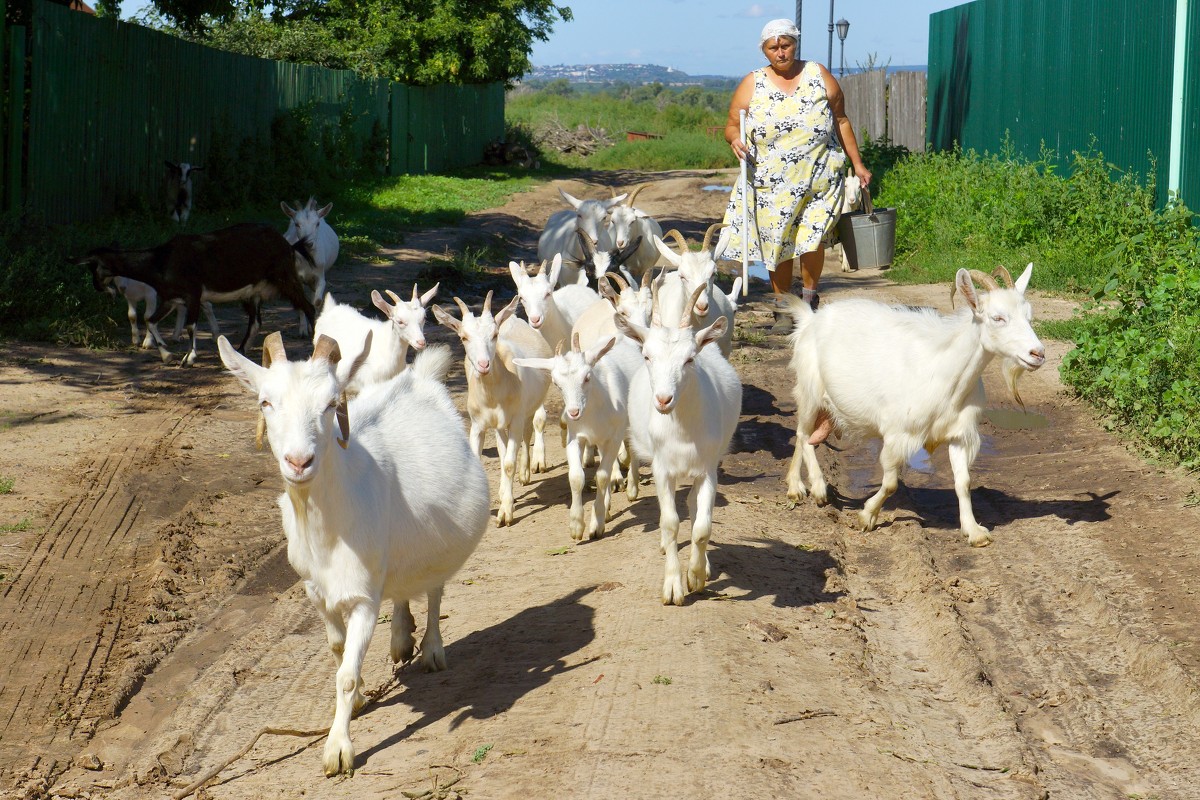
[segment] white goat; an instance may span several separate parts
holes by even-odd
[[[332,208],[332,202],[318,209],[316,199],[311,196],[305,206],[295,210],[285,202],[280,203],[281,209],[291,219],[284,235],[288,242],[298,247],[295,259],[297,276],[305,287],[314,306],[324,297],[326,283],[325,274],[334,264],[338,256],[340,247],[337,235],[325,218]],[[300,336],[308,336],[308,320],[300,315]]]
[[[654,243],[654,237],[663,237],[663,232],[659,223],[643,211],[634,207],[635,198],[647,184],[642,183],[630,192],[623,202],[611,208],[609,219],[612,240],[617,248],[625,248],[640,237],[641,240],[635,251],[626,261],[626,267],[635,280],[656,265],[660,254]]]
[[[138,305],[144,303],[143,319],[149,320],[158,306],[158,297],[152,286],[130,278],[115,277],[104,288],[110,295],[123,297],[127,304],[127,316],[131,329],[131,344],[138,347],[140,332],[138,321]],[[220,330],[210,301],[203,301],[201,305],[213,337],[220,336]],[[176,324],[173,336],[176,340],[181,337],[184,327],[186,312],[182,307],[176,305]],[[154,339],[148,325],[145,334],[141,341],[140,349],[149,349]]]
[[[186,162],[175,163],[170,161],[163,161],[166,169],[167,197],[168,211],[172,219],[182,224],[187,222],[193,205],[194,195],[192,180],[193,173],[205,170],[203,166],[193,166]]]
[[[625,198],[624,193],[606,201],[576,198],[559,188],[560,195],[573,209],[556,212],[550,216],[543,232],[539,237],[537,254],[539,261],[548,262],[557,254],[561,254],[565,263],[559,278],[559,285],[575,285],[579,270],[577,264],[584,259],[575,232],[579,231],[586,235],[598,251],[607,251],[613,247],[607,217],[609,209]]]
[[[571,489],[570,530],[572,540],[587,541],[602,535],[611,512],[611,479],[619,480],[618,454],[628,427],[627,401],[630,382],[642,362],[640,355],[633,347],[619,346],[617,336],[611,336],[583,351],[578,335],[573,335],[571,349],[552,358],[514,358],[516,365],[547,371],[562,395],[568,432],[567,449],[569,480]],[[593,445],[598,451],[599,461],[595,476],[596,494],[592,513],[585,525],[582,493],[584,482],[584,450]]]
[[[573,324],[585,310],[600,299],[596,291],[581,283],[566,285],[554,288],[563,265],[561,254],[555,254],[548,272],[544,261],[533,276],[528,275],[524,262],[510,261],[509,267],[520,301],[530,325],[541,334],[552,349],[567,344]]]
[[[344,358],[339,375],[349,395],[357,395],[365,385],[386,381],[407,368],[406,356],[410,347],[419,352],[427,346],[423,330],[426,319],[426,308],[438,290],[439,283],[422,295],[414,283],[412,300],[406,302],[390,291],[386,292],[395,305],[389,303],[378,291],[372,291],[371,298],[375,306],[384,313],[386,320],[376,320],[366,317],[348,304],[338,304],[331,293],[326,294],[323,307],[314,327],[314,344],[324,335],[346,345],[342,347]],[[363,341],[368,330],[373,333],[371,349],[366,361],[351,380],[348,376],[348,367],[358,356],[357,343]]]
[[[459,415],[442,381],[452,360],[448,347],[435,347],[419,355],[411,368],[393,380],[369,387],[347,404],[344,384],[337,376],[340,353],[337,343],[326,337],[319,339],[309,362],[288,362],[278,332],[264,340],[263,367],[238,354],[223,336],[217,341],[223,363],[257,399],[286,490],[279,499],[290,564],[304,580],[307,593],[325,623],[328,641],[336,662],[336,712],[324,747],[323,764],[326,776],[354,770],[355,751],[348,732],[351,716],[363,703],[361,668],[385,597],[393,602],[390,655],[395,662],[413,657],[415,623],[408,605],[411,598],[424,594],[429,598],[426,627],[420,646],[420,661],[426,670],[444,670],[446,661],[439,623],[443,586],[473,552],[486,529],[490,502],[487,476],[468,445]]]
[[[840,211],[840,215],[846,215],[861,208],[862,198],[861,180],[856,176],[851,175],[845,179],[843,195]],[[855,269],[850,264],[845,251],[844,243],[839,243],[841,272],[850,272]]]
[[[727,323],[718,345],[723,355],[728,357],[731,351],[736,305],[722,292],[712,290],[716,273],[716,263],[724,249],[722,240],[710,250],[712,234],[723,225],[716,222],[706,230],[700,251],[692,252],[682,235],[676,230],[669,231],[666,237],[676,239],[681,251],[677,254],[660,238],[655,237],[654,242],[660,253],[676,269],[671,272],[664,272],[656,280],[659,285],[657,306],[661,314],[660,323],[669,327],[680,323],[688,307],[685,302],[689,296],[695,298],[690,311],[698,325],[708,324],[713,318],[713,312],[726,318]]]
[[[632,379],[629,395],[630,438],[636,455],[651,465],[660,507],[660,542],[666,561],[662,603],[682,605],[687,591],[703,590],[710,573],[706,550],[710,537],[719,463],[729,445],[740,415],[742,388],[736,371],[718,351],[708,346],[719,338],[728,321],[720,316],[710,326],[695,330],[688,315],[675,328],[654,324],[647,328],[618,315],[615,322],[624,335],[640,344],[645,366]],[[681,576],[676,539],[680,521],[674,497],[679,480],[695,479],[688,501],[693,518],[692,543],[686,586]]]
[[[525,437],[531,424],[534,431],[533,451],[544,459],[544,410],[539,414],[549,383],[549,377],[542,371],[516,365],[516,358],[548,358],[553,353],[544,338],[526,322],[515,316],[517,297],[493,316],[490,310],[492,294],[489,290],[477,318],[458,297],[453,298],[462,313],[462,321],[456,319],[437,305],[432,306],[435,318],[459,336],[465,349],[464,369],[467,379],[467,405],[470,422],[470,445],[476,456],[481,456],[483,435],[489,429],[494,429],[501,464],[499,505],[496,520],[500,527],[514,522],[513,477],[527,484],[531,477]],[[518,449],[521,455],[518,473]]]
[[[585,349],[604,338],[618,334],[613,313],[620,312],[631,320],[644,326],[649,324],[653,300],[651,287],[652,273],[648,271],[643,275],[640,287],[636,288],[619,276],[611,273],[600,284],[602,298],[591,305],[577,318],[572,328],[572,336],[579,335],[581,346]],[[614,290],[609,280],[616,282],[618,289]]]
[[[640,235],[620,248],[616,247],[606,251],[597,251],[585,234],[576,231],[583,254],[583,261],[575,265],[578,269],[577,283],[590,285],[594,282],[598,286],[601,278],[606,274],[621,274],[628,282],[636,283],[635,277],[625,268],[626,262],[635,254],[644,241]]]
[[[875,528],[882,504],[897,488],[900,467],[923,446],[931,453],[941,444],[947,443],[958,502],[961,529],[972,546],[985,546],[992,541],[987,529],[977,523],[971,505],[969,468],[981,447],[977,423],[985,401],[981,373],[997,355],[1026,370],[1037,370],[1045,361],[1045,348],[1031,329],[1031,308],[1024,296],[1033,268],[1030,263],[1011,289],[1000,288],[991,277],[977,271],[957,270],[956,287],[970,307],[948,316],[931,309],[890,306],[866,300],[846,300],[830,304],[814,314],[805,302],[791,294],[783,296],[794,319],[792,367],[796,375],[795,395],[798,436],[788,475],[788,500],[793,507],[806,493],[800,466],[807,468],[812,496],[819,506],[827,503],[827,487],[810,440],[820,410],[832,417],[838,429],[853,435],[881,438],[882,485],[858,514],[864,532]],[[989,289],[981,293],[976,289],[972,275]],[[1016,372],[1005,374],[1014,393]]]

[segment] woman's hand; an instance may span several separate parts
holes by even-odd
[[[872,175],[871,171],[864,166],[854,169],[855,176],[859,178],[861,186],[865,188],[869,186]]]
[[[739,138],[735,138],[730,144],[732,150],[734,154],[739,160],[743,160],[750,152],[748,147]],[[751,157],[751,163],[753,163],[753,157]]]

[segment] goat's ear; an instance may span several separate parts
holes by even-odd
[[[513,297],[511,301],[501,309],[494,316],[495,323],[498,328],[510,317],[515,313],[516,307],[520,300],[519,295]]]
[[[563,262],[562,253],[556,253],[552,260],[549,273],[547,279],[552,290],[556,286],[561,272]]]
[[[281,209],[289,218],[293,218],[297,212],[296,210],[290,207],[285,201],[281,201],[280,204]]]
[[[325,294],[322,314],[337,306],[337,303],[330,291]]]
[[[618,205],[628,196],[627,192],[615,196],[609,200],[605,201],[601,201],[603,204],[606,210]]]
[[[662,239],[657,236],[653,236],[653,241],[660,254],[673,266],[678,267],[682,262],[682,256],[674,252]]]
[[[712,257],[714,262],[721,260],[729,244],[732,233],[732,227],[726,226],[721,232],[713,251]]]
[[[431,307],[435,318],[439,323],[449,328],[457,333],[461,333],[461,321],[454,317],[439,306],[439,305],[435,304]]]
[[[1014,284],[1013,287],[1018,293],[1023,295],[1025,293],[1031,277],[1033,267],[1033,263],[1031,261]]]
[[[614,312],[613,321],[616,327],[622,334],[638,343],[640,345],[644,344],[648,330],[631,321],[621,310]]]
[[[318,217],[323,218],[331,211],[332,207],[332,202],[317,210]]]
[[[432,288],[422,295],[420,297],[419,302],[422,307],[427,307],[438,291],[441,282],[435,284]],[[416,289],[416,285],[414,283],[414,293]]]
[[[599,342],[591,347],[584,355],[585,360],[589,365],[593,365],[613,348],[617,340],[617,336],[611,336],[604,340]]]
[[[518,357],[513,359],[513,364],[519,367],[529,368],[547,371],[552,371],[554,364],[554,359],[540,358],[530,358]]]
[[[960,268],[956,274],[955,287],[971,308],[977,311],[980,300],[978,293],[968,270]]]
[[[241,354],[232,345],[224,335],[218,337],[218,346],[219,354],[224,365],[239,381],[245,388],[253,394],[258,394],[263,377],[266,370]]]
[[[567,203],[577,210],[583,201],[572,196],[560,187],[559,188],[559,193]]]
[[[371,295],[372,303],[390,319],[392,312],[392,307],[377,290],[372,290]]]
[[[367,361],[371,350],[373,339],[373,331],[368,330],[365,336],[362,348],[350,366],[345,381],[347,385],[353,380],[357,373]]]
[[[713,324],[695,333],[695,343],[698,350],[720,339],[726,331],[727,327],[727,318],[719,315]]]
[[[516,286],[519,290],[528,277],[523,266],[514,261],[510,261],[509,266],[510,274]]]

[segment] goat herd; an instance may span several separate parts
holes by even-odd
[[[497,525],[514,522],[513,482],[546,469],[544,404],[551,381],[559,388],[571,494],[570,534],[582,542],[604,534],[614,482],[636,500],[639,463],[649,464],[658,498],[661,551],[666,558],[661,602],[680,606],[688,593],[702,590],[711,575],[707,552],[721,458],[729,446],[741,411],[742,383],[729,361],[738,284],[728,296],[713,286],[724,242],[711,240],[719,225],[710,226],[698,252],[632,205],[636,193],[585,201],[561,192],[572,208],[552,215],[537,247],[540,265],[532,276],[523,262],[508,265],[518,294],[497,310],[490,291],[476,314],[457,296],[458,316],[432,302],[438,285],[405,301],[392,292],[370,294],[385,320],[371,320],[324,292],[324,270],[337,255],[337,239],[314,200],[294,211],[286,236],[266,225],[239,225],[209,234],[175,236],[169,243],[145,251],[94,250],[85,258],[98,289],[116,291],[134,281],[150,286],[160,305],[149,309],[147,336],[169,357],[156,325],[173,305],[180,305],[192,344],[183,364],[194,361],[196,317],[207,302],[241,301],[250,321],[236,351],[207,312],[223,363],[257,399],[260,411],[258,444],[265,431],[285,482],[279,501],[290,560],[323,620],[337,665],[335,716],[323,754],[327,776],[354,768],[348,721],[364,700],[360,670],[384,598],[394,601],[390,654],[397,663],[413,657],[416,647],[410,599],[426,594],[429,606],[418,658],[429,671],[446,667],[438,620],[444,583],[464,564],[483,536],[492,504],[480,457],[485,432],[494,429],[501,466]],[[821,417],[851,436],[881,437],[882,486],[859,513],[862,530],[874,529],[882,503],[896,489],[899,467],[919,449],[948,445],[963,532],[974,547],[991,541],[971,511],[969,467],[981,446],[977,425],[983,404],[982,370],[999,357],[1013,393],[1018,373],[1039,368],[1046,358],[1024,296],[1033,264],[1016,279],[959,269],[954,288],[967,305],[953,315],[856,299],[827,303],[817,314],[795,296],[782,299],[791,316],[798,436],[786,483],[792,505],[808,494],[824,505],[829,493],[814,451]],[[259,304],[275,294],[288,299],[314,327],[311,359],[289,362],[279,332],[265,338],[261,366],[240,353],[259,327]],[[463,342],[469,433],[444,384],[452,359],[448,346],[426,347],[423,329],[428,309]],[[686,572],[678,562],[676,486],[689,480],[692,529]],[[584,468],[594,463],[596,495],[589,514],[583,508]]]

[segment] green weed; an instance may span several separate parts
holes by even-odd
[[[657,675],[652,679],[652,683],[658,685],[668,685],[672,684],[672,679],[669,677],[661,675]]]
[[[478,764],[482,763],[490,751],[494,748],[494,743],[488,743],[477,748],[471,758],[472,763]]]
[[[0,494],[10,494],[14,490],[15,482],[14,478],[6,476],[0,476]]]
[[[31,526],[31,519],[27,517],[23,519],[19,522],[14,524],[0,524],[0,532],[8,533],[11,532],[21,532],[29,530]]]

